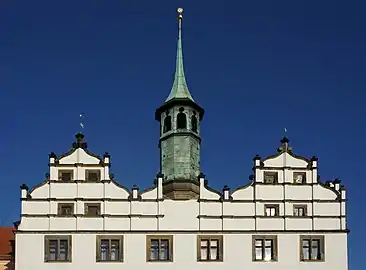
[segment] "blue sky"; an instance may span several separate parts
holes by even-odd
[[[365,52],[366,45],[364,12],[365,4],[360,1],[204,1],[97,1],[93,0],[57,1],[0,1],[0,70],[1,154],[2,189],[0,193],[0,225],[11,225],[12,221],[19,219],[21,183],[32,186],[42,181],[48,169],[48,155],[52,150],[59,154],[69,150],[77,132],[80,111],[85,113],[85,132],[90,151],[102,154],[107,150],[112,156],[112,170],[119,182],[129,187],[136,183],[142,188],[149,187],[159,169],[158,124],[154,119],[154,111],[167,97],[172,86],[176,51],[176,8],[184,3],[183,42],[185,69],[189,88],[193,96],[206,110],[202,128],[202,171],[206,174],[211,186],[220,189],[226,184],[232,188],[247,183],[252,166],[252,157],[257,153],[263,156],[274,154],[286,126],[294,153],[308,157],[319,156],[320,176],[323,181],[339,177],[348,190],[348,225],[351,230],[349,237],[351,269],[359,269],[364,265],[362,241],[365,241],[364,222],[360,209],[366,187],[363,175],[366,131],[365,122],[366,109]]]

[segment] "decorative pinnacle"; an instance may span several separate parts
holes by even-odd
[[[177,9],[178,15],[178,19],[181,20],[183,19],[183,14],[182,16],[183,10],[183,8],[179,8]]]
[[[183,62],[182,41],[182,25],[183,11],[182,7],[177,9],[178,15],[178,37],[177,48],[176,65],[176,69],[174,79],[173,86],[169,95],[165,102],[167,102],[174,99],[188,99],[192,101],[194,101],[188,89],[186,80],[184,72]]]

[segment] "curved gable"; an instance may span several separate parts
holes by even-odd
[[[253,181],[248,184],[244,186],[239,187],[235,190],[232,192],[231,196],[233,200],[252,200],[254,199],[253,192]]]
[[[149,188],[141,192],[140,195],[142,199],[157,199],[158,197],[158,190],[157,186],[155,186],[150,188]]]
[[[291,152],[282,152],[278,154],[277,155],[268,157],[262,160],[264,167],[290,167],[307,168],[309,163],[309,160],[303,157],[299,156],[296,155]]]
[[[105,193],[107,198],[118,199],[127,199],[129,198],[131,194],[129,190],[125,187],[114,180],[112,180],[107,183],[106,184],[105,189]]]
[[[61,164],[73,164],[78,163],[96,165],[100,164],[103,161],[99,157],[93,154],[92,154],[81,148],[76,148],[78,149],[73,149],[72,151],[65,155],[57,159],[58,163]]]
[[[49,196],[49,188],[47,184],[48,184],[48,180],[46,180],[33,187],[29,190],[28,195],[32,198],[42,199],[50,197]]]
[[[213,200],[219,200],[222,196],[222,194],[218,191],[208,186],[208,184],[207,180],[202,179],[201,182],[200,195],[200,199]],[[202,186],[202,181],[204,181],[204,183]]]
[[[314,187],[314,199],[317,200],[337,200],[339,197],[339,192],[333,188],[330,187],[325,184],[319,182],[317,186],[316,184]]]

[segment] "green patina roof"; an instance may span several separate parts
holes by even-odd
[[[178,15],[178,42],[177,47],[176,68],[173,86],[169,95],[165,102],[167,102],[173,99],[188,99],[194,101],[188,89],[184,72],[183,60],[182,45],[182,18],[181,13],[179,17]]]

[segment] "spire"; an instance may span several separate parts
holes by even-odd
[[[165,102],[167,102],[173,99],[188,99],[192,101],[194,101],[188,89],[184,72],[183,60],[182,45],[182,28],[183,10],[182,8],[178,8],[177,13],[178,11],[178,40],[177,47],[176,68],[173,86],[169,95]]]

